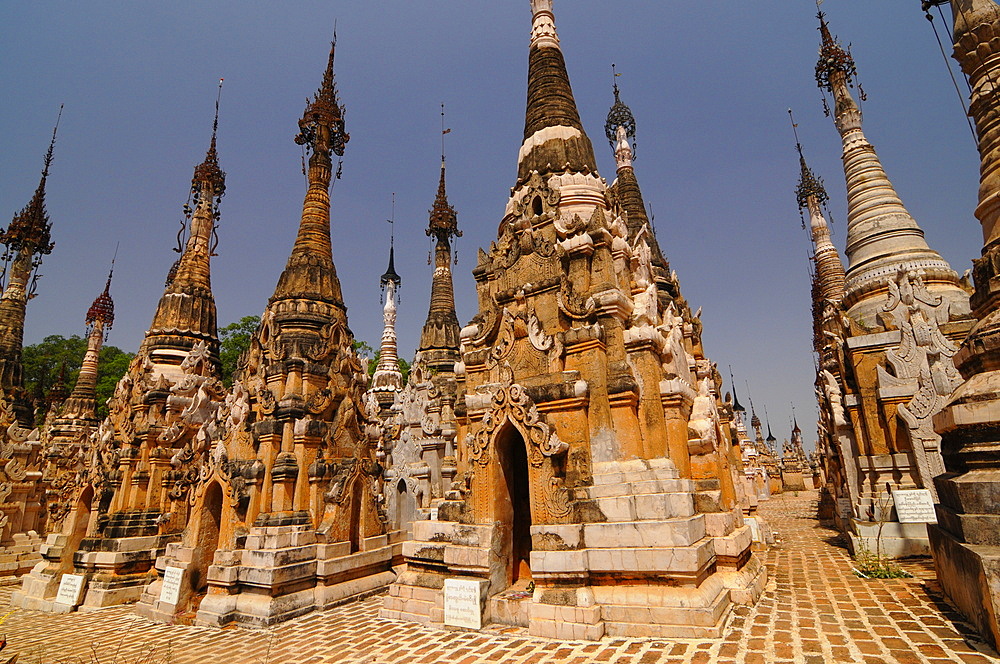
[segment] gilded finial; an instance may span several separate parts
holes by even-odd
[[[397,288],[401,285],[401,278],[395,270],[394,265],[394,227],[395,205],[395,194],[393,191],[392,196],[392,211],[391,218],[386,220],[390,225],[390,243],[389,262],[387,270],[380,278],[380,284],[383,290],[391,283]]]
[[[794,136],[796,149],[798,153],[800,162],[800,179],[796,189],[796,200],[801,214],[802,210],[807,209],[809,198],[815,198],[816,205],[824,205],[829,199],[821,178],[816,177],[808,167],[804,158],[802,147],[797,134],[797,124],[794,120],[792,109],[788,108],[788,113]]]
[[[112,326],[114,321],[114,304],[109,292],[113,276],[113,272],[118,248],[117,244],[111,264],[105,288],[101,294],[96,298],[87,312],[86,317],[86,324],[88,327],[88,334],[93,325],[97,322],[102,322],[105,330],[109,330]]]
[[[846,83],[851,86],[857,74],[855,62],[849,50],[845,50],[838,41],[831,34],[825,19],[825,13],[820,10],[816,13],[820,23],[820,29],[822,41],[818,60],[815,71],[815,75],[818,86],[832,93],[834,88],[832,78],[837,71],[844,74]]]
[[[335,84],[334,67],[337,37],[335,26],[328,62],[321,85],[312,100],[307,102],[306,110],[298,123],[300,132],[295,138],[295,142],[300,145],[307,145],[314,153],[321,154],[329,158],[331,152],[342,157],[350,137],[345,131],[344,118],[344,107],[340,104]]]
[[[613,152],[617,152],[620,141],[619,128],[624,129],[624,134],[630,144],[630,161],[635,158],[636,145],[635,141],[636,133],[636,121],[629,107],[620,100],[620,92],[617,82],[617,78],[622,75],[616,71],[616,66],[612,63],[614,102],[607,116],[605,127],[605,131]]]
[[[224,79],[220,77],[218,87],[210,146],[206,154],[205,160],[195,168],[192,184],[193,207],[196,209],[201,201],[202,193],[202,187],[207,184],[211,189],[215,205],[225,192],[225,173],[219,166],[217,150],[217,134],[221,93]],[[217,210],[213,210],[218,218]]]
[[[50,254],[55,245],[51,240],[51,225],[45,206],[45,188],[49,171],[54,155],[54,147],[63,108],[61,103],[48,148],[44,158],[44,164],[39,184],[31,200],[12,220],[6,230],[0,230],[0,243],[8,247],[7,257],[26,249],[35,255],[32,267],[38,267],[41,261],[41,256]]]

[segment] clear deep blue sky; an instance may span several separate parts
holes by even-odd
[[[28,304],[26,344],[48,335],[82,333],[84,313],[101,288],[116,241],[121,243],[112,292],[118,317],[108,343],[136,350],[163,288],[192,172],[208,146],[217,78],[225,77],[219,133],[219,159],[228,176],[212,278],[221,325],[262,311],[292,246],[304,192],[299,149],[292,141],[305,100],[320,83],[334,21],[338,22],[337,80],[351,138],[333,194],[332,218],[334,253],[354,335],[376,346],[382,327],[378,282],[387,260],[391,192],[396,192],[396,267],[404,279],[398,327],[401,356],[411,357],[427,310],[430,275],[425,228],[439,173],[439,103],[447,103],[449,194],[465,236],[458,241],[457,309],[463,324],[477,312],[471,272],[478,249],[494,239],[515,174],[522,135],[530,10],[527,1],[422,0],[254,2],[87,3],[62,1],[0,4],[0,205],[1,225],[25,204],[34,190],[58,105],[66,103],[47,193],[56,249],[45,259],[37,297]],[[775,436],[788,438],[792,403],[809,443],[816,437],[806,239],[793,198],[798,166],[785,108],[793,107],[808,160],[830,191],[836,244],[843,249],[846,215],[839,135],[824,114],[813,76],[819,37],[813,1],[699,2],[556,0],[557,23],[578,105],[605,177],[614,178],[614,163],[602,129],[612,99],[610,65],[617,62],[622,96],[639,121],[637,175],[655,214],[655,232],[693,308],[703,307],[705,349],[727,377],[732,364],[741,400],[747,405],[746,380],[760,415],[766,403]],[[864,127],[905,203],[923,227],[930,243],[961,273],[982,247],[975,217],[978,157],[936,43],[916,0],[829,0],[823,5],[835,34],[851,44],[866,93]]]

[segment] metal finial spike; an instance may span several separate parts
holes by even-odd
[[[441,155],[442,168],[444,168],[446,158],[445,141],[445,137],[451,130],[450,128],[446,129],[445,124],[445,105],[442,101],[441,106]]]
[[[621,75],[616,71],[616,64],[612,62],[613,84],[613,89],[616,100],[618,99],[619,95],[619,89],[617,85],[617,77]]]
[[[795,123],[792,109],[790,107],[787,111],[789,116],[792,129],[795,140],[797,150],[801,158],[803,156],[800,141],[797,132],[797,123]]]
[[[57,115],[57,119],[54,127],[48,150],[44,159],[44,168],[42,174],[43,176],[47,177],[49,173],[49,168],[53,159],[54,151],[54,146],[56,139],[58,127],[61,119],[61,115],[65,104],[61,104]]]
[[[108,278],[108,285],[110,285],[117,256],[117,253],[121,242],[116,242],[116,246],[111,263]]]
[[[393,192],[391,196],[391,218],[387,220],[390,225],[390,246],[393,247],[394,245],[394,227],[395,205],[395,192]]]
[[[221,93],[223,85],[224,79],[220,77],[219,81],[218,88],[217,98],[215,104],[215,115],[213,123],[213,141],[215,137],[217,132],[219,115],[219,110],[221,97]]]

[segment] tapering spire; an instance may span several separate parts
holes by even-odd
[[[845,278],[845,271],[838,252],[832,242],[830,230],[822,209],[829,198],[823,184],[822,180],[814,175],[807,165],[797,133],[792,111],[788,109],[789,116],[791,121],[800,163],[800,178],[796,190],[796,197],[801,216],[802,209],[808,211],[810,219],[810,233],[814,248],[815,278],[821,298],[839,303],[844,296]]]
[[[971,301],[976,317],[982,320],[1000,308],[1000,289],[996,288],[997,258],[1000,254],[1000,118],[996,111],[1000,85],[1000,51],[997,47],[995,37],[1000,26],[1000,7],[992,0],[951,0],[954,20],[954,55],[968,79],[971,90],[969,114],[975,124],[980,160],[980,181],[975,215],[981,226],[983,238],[982,257],[974,261],[975,292]],[[985,336],[995,336],[995,332],[983,330]],[[994,366],[1000,363],[994,359],[987,363]],[[991,354],[1000,354],[991,349]]]
[[[97,397],[96,392],[100,354],[107,331],[112,327],[114,320],[114,303],[110,294],[110,287],[113,276],[114,263],[113,259],[103,292],[96,298],[87,312],[85,321],[88,327],[88,344],[74,388],[70,397],[66,402],[60,414],[60,419],[96,420]]]
[[[225,192],[225,174],[219,166],[217,151],[217,132],[222,82],[220,78],[210,143],[204,161],[195,167],[191,188],[191,201],[184,206],[185,222],[178,236],[179,242],[186,226],[189,232],[180,257],[170,271],[164,291],[141,349],[149,354],[156,365],[176,365],[200,341],[206,342],[217,367],[219,342],[217,332],[216,306],[211,289],[210,260],[213,256],[220,201]]]
[[[730,366],[730,372],[731,382],[733,386],[733,410],[736,412],[745,413],[745,409],[740,403],[737,396],[735,380]]]
[[[533,16],[529,55],[528,86],[524,141],[519,156],[518,181],[524,181],[533,170],[541,173],[590,172],[597,169],[592,145],[583,128],[573,94],[556,30],[551,0],[531,0]]]
[[[396,291],[402,282],[394,267],[394,243],[391,239],[388,270],[381,276],[380,283],[385,292],[385,302],[383,310],[384,325],[378,362],[372,378],[370,391],[375,394],[378,401],[383,410],[392,405],[396,393],[402,389],[402,374],[399,366],[397,340],[395,326],[397,314]]]
[[[625,220],[629,233],[629,239],[634,240],[644,227],[649,229],[645,237],[650,249],[655,279],[661,295],[661,306],[666,307],[669,300],[677,295],[677,285],[671,280],[669,265],[659,245],[646,211],[646,207],[633,165],[637,124],[630,108],[621,101],[617,79],[620,75],[612,64],[614,83],[613,87],[614,101],[606,118],[605,132],[616,158],[617,168],[617,178],[613,186],[613,194],[625,212]]]
[[[333,262],[330,229],[330,185],[334,176],[332,155],[343,156],[349,136],[345,131],[344,110],[339,101],[335,83],[334,70],[336,47],[335,33],[321,86],[298,122],[299,132],[295,138],[296,143],[304,146],[310,153],[307,172],[308,186],[297,236],[285,269],[279,279],[272,301],[283,299],[308,299],[321,301],[343,308],[341,288]]]
[[[45,205],[45,190],[50,167],[54,157],[54,147],[63,106],[61,104],[48,149],[44,158],[44,165],[39,183],[30,201],[19,213],[15,215],[6,230],[0,230],[0,243],[8,248],[6,261],[12,259],[14,254],[24,251],[37,256],[48,255],[54,247],[50,234],[51,225]]]
[[[612,64],[613,75],[614,79],[613,86],[614,102],[607,116],[605,127],[605,131],[616,160],[617,168],[631,167],[635,156],[636,121],[630,108],[621,101],[617,78],[620,74],[616,70],[616,66]]]
[[[24,426],[33,425],[33,415],[23,392],[22,350],[26,304],[33,295],[34,280],[32,275],[41,263],[43,256],[51,253],[54,246],[50,234],[51,224],[45,206],[45,189],[54,153],[54,146],[62,110],[61,106],[44,161],[44,166],[39,183],[31,200],[13,219],[7,229],[0,231],[0,244],[4,245],[0,281],[5,276],[7,281],[0,300],[0,399],[14,405],[17,419]]]
[[[446,189],[446,166],[442,158],[439,186],[433,205],[429,212],[429,224],[425,234],[436,239],[434,266],[428,315],[423,327],[418,350],[424,363],[439,371],[451,371],[455,362],[459,359],[459,338],[460,328],[456,314],[452,270],[451,238],[463,236],[457,225],[457,213],[448,200]]]
[[[874,149],[863,133],[861,112],[850,91],[855,84],[856,68],[853,58],[831,34],[824,15],[821,11],[818,15],[822,42],[815,75],[818,85],[833,94],[835,124],[842,137],[844,165],[848,198],[848,224],[846,250],[848,265],[846,272],[844,302],[849,315],[868,324],[876,323],[876,313],[884,302],[888,289],[887,282],[901,269],[923,271],[923,281],[932,292],[955,300],[958,314],[963,307],[961,301],[966,297],[958,283],[958,276],[938,253],[928,247],[922,230],[903,205],[886,174]]]
[[[109,330],[112,326],[114,321],[114,303],[110,293],[110,286],[113,278],[114,260],[113,261],[106,282],[105,289],[94,301],[88,311],[85,320],[89,329],[98,324],[102,325],[105,330]]]

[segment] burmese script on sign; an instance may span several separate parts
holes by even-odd
[[[55,601],[58,603],[70,606],[76,606],[80,603],[85,577],[82,575],[68,574],[64,574],[61,578]]]
[[[183,568],[167,566],[164,571],[160,595],[160,600],[168,604],[176,605],[179,600],[179,595],[181,583],[183,576]]]
[[[446,579],[444,583],[444,624],[473,629],[481,629],[481,620],[480,585],[478,581],[455,579]]]
[[[894,490],[892,493],[898,521],[902,523],[937,523],[932,494],[928,489],[912,489],[910,490]]]

